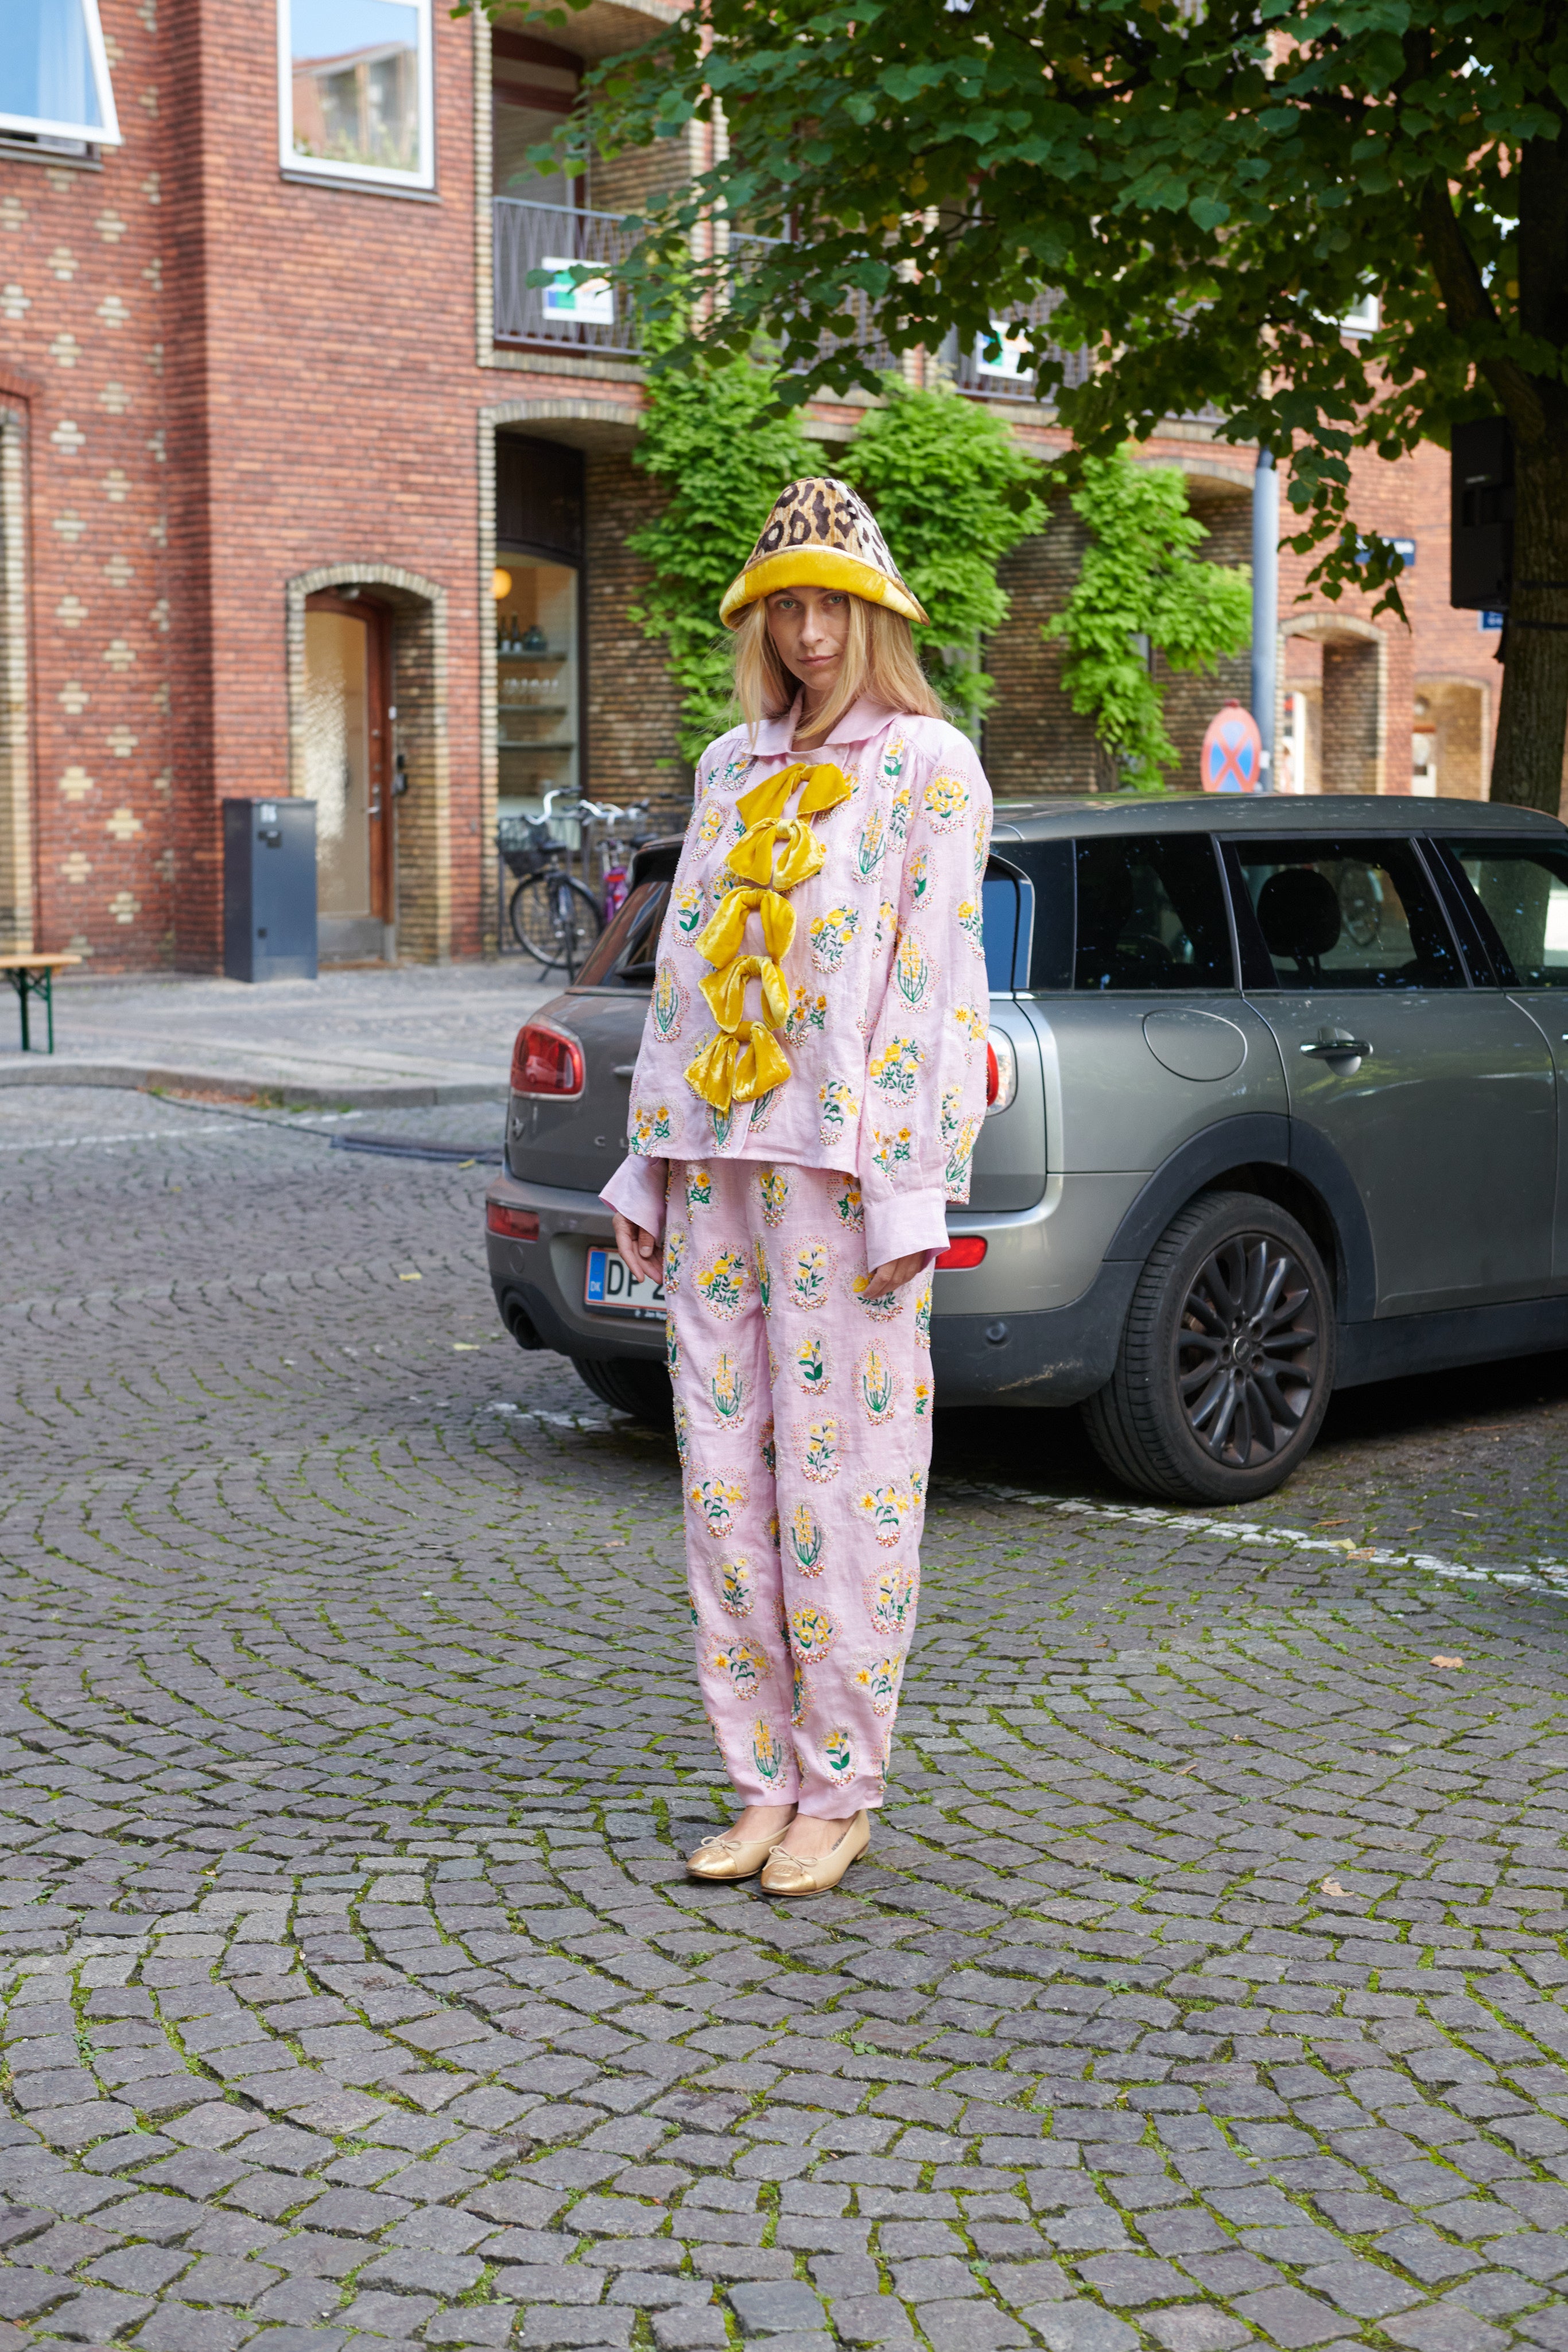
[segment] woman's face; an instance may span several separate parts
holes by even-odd
[[[849,597],[847,592],[805,585],[776,592],[766,598],[767,624],[771,640],[784,666],[806,688],[808,704],[820,704],[835,688],[845,657],[849,625]]]

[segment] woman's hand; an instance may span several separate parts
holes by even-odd
[[[662,1278],[662,1251],[660,1243],[644,1229],[632,1223],[618,1211],[614,1215],[614,1235],[616,1249],[637,1276],[657,1284]]]
[[[927,1253],[922,1252],[903,1255],[879,1266],[870,1273],[865,1290],[860,1294],[862,1303],[870,1303],[882,1298],[901,1287],[916,1276],[925,1264]]]

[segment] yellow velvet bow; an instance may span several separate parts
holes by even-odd
[[[812,877],[825,863],[826,850],[816,837],[807,820],[839,804],[853,793],[852,782],[836,764],[795,762],[741,795],[736,803],[748,829],[727,860],[729,870],[745,882],[787,890]],[[795,816],[781,823],[784,809],[795,787],[804,786]],[[775,862],[774,850],[776,842],[786,843],[783,856]]]
[[[729,892],[695,942],[698,950],[709,962],[720,965],[740,952],[751,914],[757,912],[768,954],[776,959],[785,954],[794,940],[796,924],[795,911],[784,898],[772,888],[754,887]]]
[[[732,1101],[749,1102],[773,1090],[791,1076],[788,1060],[772,1032],[762,1022],[742,1021],[736,1034],[719,1034],[712,1038],[686,1072],[687,1081],[702,1098],[720,1110],[728,1109]]]
[[[816,837],[807,819],[843,803],[854,791],[849,778],[833,763],[795,762],[769,777],[737,800],[747,831],[725,861],[730,874],[751,887],[729,892],[697,940],[698,950],[717,968],[700,985],[720,1030],[687,1069],[686,1079],[699,1096],[720,1112],[767,1094],[792,1076],[789,1061],[768,1024],[783,1024],[788,1010],[788,990],[777,960],[788,950],[796,931],[796,913],[782,894],[814,876],[825,863],[826,848]],[[758,914],[767,955],[742,952],[749,918]],[[745,990],[753,978],[760,982],[765,1021],[744,1017]],[[797,814],[785,820],[783,813],[795,788],[802,787]],[[775,847],[784,843],[784,855],[775,860]]]
[[[788,990],[776,961],[750,953],[734,957],[727,965],[706,977],[700,985],[720,1030],[735,1034],[744,1018],[745,993],[748,983],[754,979],[760,982],[764,1017],[770,1025],[783,1024],[789,1007]]]

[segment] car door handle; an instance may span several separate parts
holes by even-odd
[[[1362,1040],[1335,1038],[1331,1040],[1318,1040],[1302,1043],[1298,1050],[1305,1055],[1331,1058],[1368,1057],[1374,1051],[1370,1044]]]

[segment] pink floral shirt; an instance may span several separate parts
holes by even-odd
[[[605,1202],[656,1235],[663,1233],[666,1162],[735,1159],[837,1171],[858,1179],[863,1199],[868,1265],[946,1245],[944,1203],[967,1200],[970,1160],[985,1108],[988,996],[980,912],[991,819],[991,793],[971,744],[945,721],[896,715],[864,700],[848,710],[827,743],[803,755],[790,751],[796,714],[763,724],[753,742],[742,726],[710,744],[699,764],[694,806],[662,929],[653,997],[631,1088],[627,1158],[602,1192]],[[685,1072],[716,1032],[700,984],[713,970],[694,944],[729,886],[724,864],[745,830],[738,797],[800,758],[839,765],[854,785],[851,797],[810,821],[827,855],[819,872],[792,891],[795,936],[779,961],[789,1003],[775,1033],[792,1066],[790,1077],[757,1099],[716,1111],[689,1085]],[[760,1012],[760,983],[751,983],[746,1011]]]

